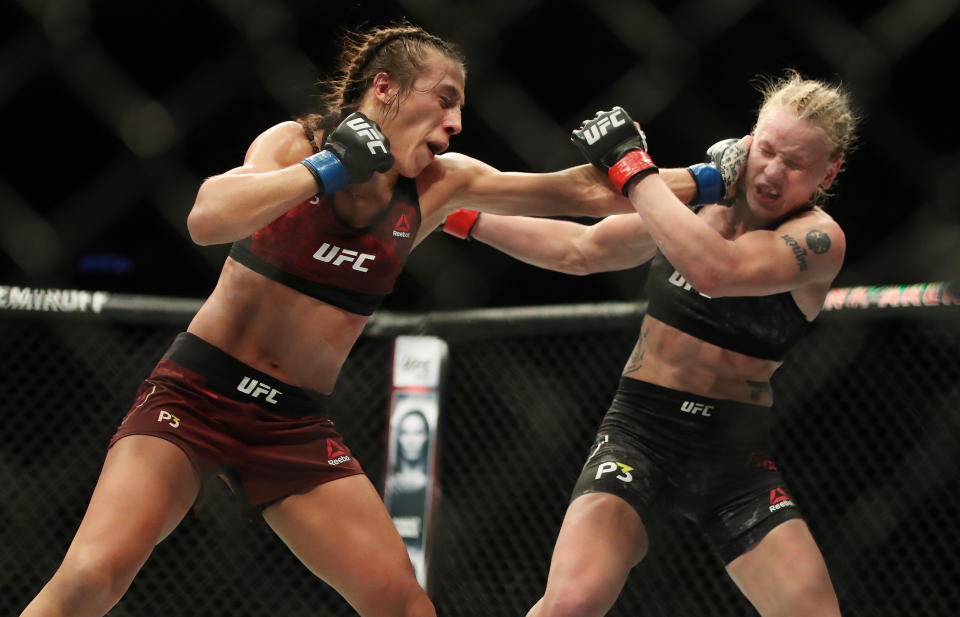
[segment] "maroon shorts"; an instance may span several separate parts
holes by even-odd
[[[194,335],[184,332],[179,335],[138,391],[134,402],[109,444],[129,435],[152,435],[169,441],[182,448],[204,482],[218,475],[251,506],[262,507],[291,494],[304,493],[323,483],[364,472],[359,463],[352,455],[329,417],[322,415],[326,396],[318,392],[292,386],[251,368]]]

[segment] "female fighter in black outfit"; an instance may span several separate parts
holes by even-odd
[[[638,341],[623,370],[619,388],[591,448],[558,537],[543,598],[528,612],[530,617],[600,616],[614,604],[630,569],[646,555],[649,540],[643,522],[654,506],[695,520],[724,562],[730,576],[763,616],[839,616],[838,602],[821,554],[773,460],[768,433],[773,395],[769,380],[820,309],[844,258],[844,233],[818,203],[837,177],[852,139],[855,122],[846,94],[838,87],[792,74],[767,86],[753,135],[735,144],[718,144],[720,151],[749,147],[734,203],[691,210],[668,190],[646,150],[645,136],[621,108],[601,113],[574,132],[573,143],[627,195],[639,214],[612,215],[591,226],[565,221],[461,212],[451,217],[453,234],[470,236],[537,266],[577,274],[629,268],[653,259],[646,288],[649,304]],[[715,152],[726,174],[737,159]],[[711,183],[716,201],[726,192]],[[695,166],[694,176],[713,170]]]

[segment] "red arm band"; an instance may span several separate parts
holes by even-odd
[[[626,195],[625,189],[630,181],[635,178],[641,177],[649,173],[659,173],[658,169],[647,152],[640,150],[633,150],[624,156],[611,167],[608,172],[608,176],[620,193]]]
[[[465,209],[458,209],[447,216],[442,228],[444,232],[462,239],[467,239],[481,212]]]

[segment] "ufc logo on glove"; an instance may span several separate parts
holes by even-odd
[[[368,141],[366,145],[371,154],[375,154],[377,147],[384,155],[388,152],[387,148],[383,142],[383,135],[363,117],[357,117],[347,121],[347,125],[359,136],[366,138]]]
[[[607,134],[609,128],[621,126],[626,122],[622,108],[616,107],[611,112],[603,114],[601,117],[587,124],[581,132],[588,145],[593,145],[603,136]]]

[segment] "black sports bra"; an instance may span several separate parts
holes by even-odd
[[[710,298],[693,289],[661,253],[652,262],[645,288],[648,299],[647,314],[690,335],[720,347],[762,359],[780,361],[808,329],[809,323],[790,292],[785,292],[767,296],[732,297]]]

